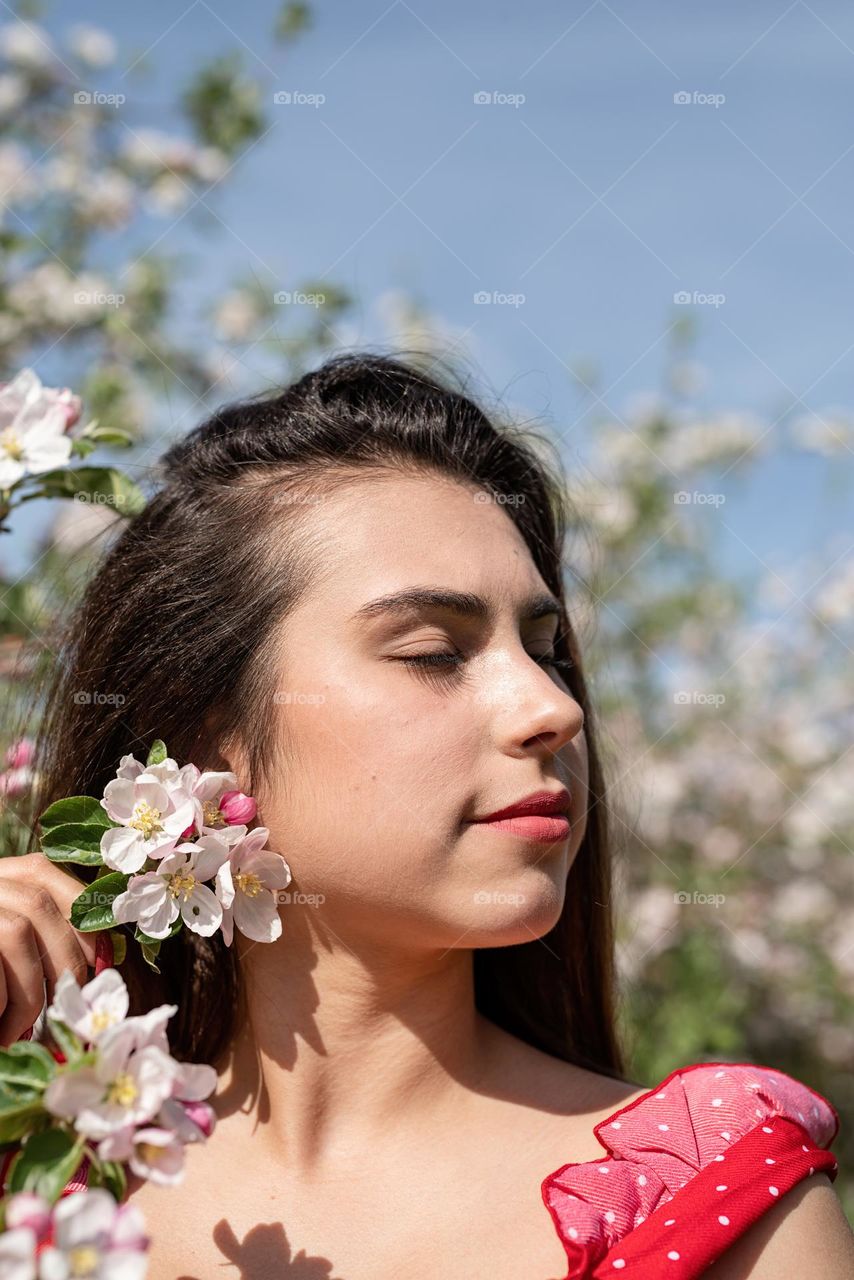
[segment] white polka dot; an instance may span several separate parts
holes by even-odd
[[[640,1215],[636,1220],[636,1225],[640,1225],[644,1220],[645,1222],[645,1215]]]
[[[621,1128],[621,1122],[617,1121],[613,1121],[615,1122],[612,1122],[611,1127],[617,1129]]]
[[[762,1126],[762,1131],[766,1133],[773,1133],[773,1129],[767,1126]]]
[[[715,1073],[715,1078],[721,1078],[725,1075],[725,1071],[719,1071]]]
[[[723,1099],[719,1098],[712,1099],[711,1105],[714,1107],[718,1107],[722,1105]]]
[[[761,1117],[763,1114],[762,1110],[756,1107],[755,1111],[755,1115]]]
[[[723,1131],[720,1136],[721,1136],[726,1140],[730,1140],[731,1136],[729,1132],[725,1131]]]
[[[571,1226],[568,1230],[568,1234],[572,1239],[576,1239],[578,1235],[577,1229]]]
[[[637,1182],[638,1180],[638,1185],[643,1186],[647,1185],[647,1179],[645,1175],[642,1174],[638,1176]]]
[[[773,1186],[769,1186],[769,1192],[774,1196],[779,1195],[779,1191],[777,1187]]]
[[[802,1144],[802,1149],[804,1152],[808,1152],[809,1148],[805,1145]]]
[[[604,1218],[610,1223],[612,1223],[615,1221],[616,1215],[613,1210],[607,1210],[604,1214]]]
[[[719,1215],[718,1220],[720,1224],[725,1225],[729,1225],[730,1221],[729,1217],[723,1215]]]
[[[727,1185],[725,1184],[721,1184],[715,1187],[716,1191],[720,1191],[719,1192],[727,1190]]]
[[[765,1163],[769,1165],[772,1165],[776,1163],[775,1159],[771,1158],[765,1158]]]
[[[811,1176],[813,1175],[815,1171],[814,1167],[810,1167],[809,1174]]]
[[[666,1097],[666,1092],[660,1092],[654,1096],[657,1099],[662,1099]]]
[[[801,1111],[798,1111],[797,1114],[799,1118],[802,1122],[804,1121],[804,1117]]]
[[[663,1222],[666,1226],[675,1224],[676,1220],[674,1219],[670,1219]]]
[[[624,1259],[615,1259],[612,1265],[616,1269],[620,1269],[624,1268],[626,1264]]]
[[[724,1160],[725,1158],[723,1154],[719,1154],[714,1157],[714,1161],[719,1162]]]
[[[674,1250],[670,1250],[667,1255],[668,1259],[673,1260],[677,1260],[680,1258],[680,1254]]]
[[[658,1125],[658,1129],[662,1131],[669,1131],[669,1125],[663,1123]]]
[[[600,1165],[598,1170],[600,1174],[608,1174],[609,1170],[607,1166],[603,1165]]]

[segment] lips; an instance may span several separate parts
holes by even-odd
[[[484,822],[489,823],[511,818],[542,817],[552,818],[569,815],[571,803],[570,793],[563,788],[557,792],[541,791],[530,795],[506,807],[484,817],[477,817],[471,820],[476,823]]]

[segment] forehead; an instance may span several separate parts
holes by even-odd
[[[391,475],[358,482],[311,507],[310,522],[323,570],[303,597],[305,606],[333,600],[335,613],[349,618],[364,602],[415,584],[447,587],[453,590],[478,592],[500,607],[548,591],[524,539],[504,508],[482,490],[443,477]]]

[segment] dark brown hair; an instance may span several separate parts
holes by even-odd
[[[263,732],[278,672],[265,656],[278,626],[313,580],[313,554],[305,507],[331,489],[395,471],[445,476],[495,495],[523,536],[543,580],[564,603],[562,560],[569,511],[561,469],[544,461],[543,439],[518,426],[493,422],[470,396],[401,358],[366,351],[336,356],[277,394],[225,405],[166,451],[160,462],[157,490],[107,549],[66,627],[45,696],[36,747],[34,817],[60,796],[101,793],[126,752],[143,759],[154,738],[162,738],[176,760],[212,768],[213,743],[238,734],[250,757],[250,777],[238,780],[250,794],[270,771],[271,745]],[[556,655],[574,662],[566,680],[585,713],[591,801],[585,838],[570,872],[562,917],[547,935],[524,944],[474,951],[476,1004],[484,1015],[519,1038],[558,1058],[621,1079],[625,1071],[615,1025],[615,981],[608,815],[596,730],[577,643],[564,608]],[[180,1059],[217,1063],[237,1031],[245,999],[234,946],[184,930],[160,950],[160,977],[147,968],[130,936],[123,968],[135,1013],[168,1001],[179,1006],[167,1029],[173,1053]],[[74,873],[89,882],[97,870],[75,866]]]

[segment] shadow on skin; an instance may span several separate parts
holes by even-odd
[[[220,1270],[236,1268],[236,1276],[241,1280],[341,1280],[332,1274],[332,1264],[328,1259],[307,1256],[302,1249],[294,1258],[282,1223],[258,1224],[247,1233],[242,1242],[238,1240],[228,1222],[223,1218],[214,1229],[213,1236],[214,1242],[227,1260],[217,1265]],[[203,1280],[199,1277],[182,1273],[176,1280]]]

